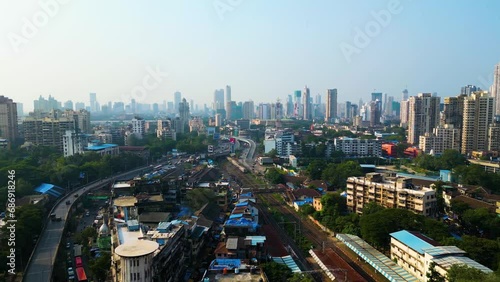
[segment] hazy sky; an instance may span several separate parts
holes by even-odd
[[[89,92],[95,92],[100,103],[127,100],[135,97],[138,102],[149,103],[173,100],[173,93],[178,89],[187,100],[194,99],[196,104],[212,103],[214,89],[231,85],[233,101],[272,102],[308,85],[313,97],[318,93],[325,94],[327,88],[338,88],[339,101],[368,100],[373,89],[400,98],[402,89],[407,87],[411,95],[421,92],[436,92],[443,97],[457,94],[462,85],[474,84],[483,88],[491,86],[493,66],[500,61],[500,1],[422,0],[370,1],[238,0],[131,1],[125,0],[49,0],[33,1],[1,0],[0,8],[0,93],[24,104],[25,111],[33,108],[33,99],[50,94],[60,101],[89,102]],[[52,3],[45,8],[39,3]]]

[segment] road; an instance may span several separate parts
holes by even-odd
[[[71,206],[66,205],[66,200],[71,200],[71,204],[78,198],[87,191],[98,188],[110,183],[114,178],[110,178],[98,181],[74,191],[67,195],[57,204],[53,210],[57,217],[61,217],[63,221],[49,221],[47,224],[36,245],[22,281],[29,282],[50,282],[52,276],[53,266],[55,262],[58,250],[63,234],[64,227],[68,216],[69,210]],[[124,177],[130,174],[134,174],[146,168],[142,167],[116,176],[115,178],[121,177]]]
[[[249,145],[249,147],[245,149],[247,153],[246,154],[242,160],[241,160],[243,165],[245,165],[250,171],[252,170],[252,166],[254,163],[254,157],[256,148],[256,144],[253,140],[249,139],[239,138],[238,136],[237,140],[241,142],[248,143]]]

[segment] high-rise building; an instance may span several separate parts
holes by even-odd
[[[408,136],[407,141],[411,144],[417,145],[419,141],[419,137],[427,133],[431,133],[435,127],[439,124],[440,97],[433,97],[431,93],[420,93],[416,96],[411,96],[409,99],[408,126]]]
[[[400,105],[399,118],[401,121],[401,127],[405,127],[405,129],[408,125],[408,121],[410,113],[410,101],[408,100],[403,100]]]
[[[328,122],[334,122],[335,118],[337,118],[337,89],[329,89],[327,90],[326,105],[326,112],[325,121]]]
[[[75,110],[78,110],[76,111],[83,109],[85,109],[85,104],[82,102],[76,102],[75,105]],[[123,106],[123,103],[122,104]]]
[[[300,90],[296,90],[295,92],[294,90],[294,114],[295,118],[299,118],[302,114],[302,103],[301,101],[302,93]]]
[[[268,103],[260,103],[257,108],[257,115],[258,119],[265,120],[271,119],[271,105]]]
[[[306,120],[311,120],[312,118],[312,109],[310,97],[310,91],[308,87],[306,85],[303,91],[303,109],[304,107],[303,114],[303,119]]]
[[[493,84],[491,87],[491,95],[495,100],[495,115],[500,115],[500,63],[498,63],[495,67],[494,71]]]
[[[381,112],[380,104],[379,101],[370,101],[370,126],[373,127],[374,127],[380,124]]]
[[[88,111],[82,109],[82,110],[77,111],[69,110],[64,111],[61,116],[66,118],[73,119],[75,123],[75,130],[77,130],[76,134],[83,133],[87,134],[91,134],[93,133],[90,121],[90,117],[91,113]]]
[[[145,132],[145,121],[144,119],[139,117],[136,117],[132,119],[132,131],[138,138],[142,138],[144,136]]]
[[[375,93],[371,93],[371,101],[377,101],[377,100],[381,102],[382,102],[382,99],[383,93],[377,93],[373,92]]]
[[[153,103],[153,113],[155,114],[159,112],[159,104],[157,103]]]
[[[228,85],[226,85],[226,97],[225,101],[226,105],[225,110],[226,108],[226,119],[231,119],[231,104],[231,87]]]
[[[184,97],[179,105],[179,114],[180,118],[187,122],[189,120],[190,116],[190,108],[188,103]]]
[[[16,141],[18,128],[17,127],[18,114],[17,111],[17,106],[15,102],[7,97],[3,96],[0,96],[0,138],[7,139],[7,147],[10,148],[12,143]]]
[[[446,124],[451,124],[458,129],[462,129],[464,101],[468,95],[466,94],[462,94],[456,97],[445,97],[444,100],[443,110],[440,123],[443,125]]]
[[[465,98],[464,103],[463,116],[462,139],[461,150],[462,154],[469,154],[473,151],[488,151],[488,127],[492,123],[494,115],[494,98],[489,96],[488,91],[478,91]]]
[[[91,112],[95,112],[98,111],[96,103],[97,103],[96,94],[97,93],[89,93],[90,106]]]
[[[320,105],[321,103],[321,95],[319,92],[315,97],[315,103],[316,105]]]
[[[27,117],[23,122],[23,132],[25,141],[34,144],[32,145],[49,146],[54,146],[62,153],[64,148],[63,143],[63,137],[67,130],[74,131],[75,129],[75,121],[73,117],[56,117],[35,118],[33,117]]]
[[[461,88],[461,93],[459,94],[469,96],[474,92],[482,90],[478,87],[473,85],[467,85],[462,87]]]
[[[219,127],[222,126],[222,118],[221,114],[216,114],[215,117],[215,126]]]
[[[219,89],[214,91],[214,95],[213,108],[215,110],[225,109],[224,96],[224,89]]]
[[[182,127],[177,129],[176,131],[180,133],[184,133],[185,131],[185,125],[188,124],[190,117],[190,112],[189,105],[185,98],[183,98],[181,103],[179,105],[179,115],[180,123],[178,126]]]
[[[285,104],[285,114],[288,118],[289,117],[293,116],[294,108],[293,99],[292,95],[288,95],[287,98],[287,100]]]
[[[393,116],[393,108],[392,106],[394,101],[394,97],[392,96],[388,96],[385,103],[384,111],[384,115],[387,116]]]
[[[49,95],[48,99],[44,99],[41,95],[38,100],[34,100],[34,111],[37,112],[49,112],[53,110],[56,110],[61,108],[61,103],[54,98],[50,95]]]
[[[179,105],[181,102],[181,92],[177,91],[174,94],[174,110],[176,113],[179,109]]]
[[[137,111],[137,104],[135,99],[131,99],[130,108],[131,113],[136,113]]]
[[[440,125],[433,130],[433,134],[427,133],[419,137],[419,149],[428,154],[432,153],[438,155],[443,153],[446,149],[460,150],[461,136],[461,128],[456,128],[451,124],[446,124],[444,125]]]
[[[401,101],[409,100],[408,99],[408,91],[409,90],[405,89],[402,91],[402,97]]]
[[[489,125],[488,140],[488,149],[489,151],[500,152],[500,116],[495,116],[493,123]]]
[[[116,113],[123,113],[125,109],[124,107],[124,103],[122,102],[114,102],[113,107],[113,112]]]
[[[22,103],[16,102],[17,109],[17,113],[18,117],[20,117],[24,116],[24,112],[23,105]]]
[[[67,110],[73,110],[73,102],[70,100],[69,100],[65,102],[64,105],[64,109]]]
[[[254,102],[252,101],[245,101],[243,104],[243,119],[245,119],[252,120],[254,117]]]

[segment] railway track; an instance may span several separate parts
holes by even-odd
[[[307,260],[293,239],[287,234],[283,228],[268,212],[265,207],[263,207],[257,201],[256,205],[259,210],[259,215],[265,224],[270,225],[277,233],[281,239],[284,246],[297,260],[301,269],[307,271],[311,271],[318,270],[312,266]],[[256,182],[256,180],[250,175],[241,172],[240,170],[229,163],[227,163],[222,167],[230,174],[238,179],[242,187],[247,188],[259,189],[262,185]],[[320,273],[313,273],[312,276],[316,281],[325,281]]]
[[[269,200],[279,209],[279,211],[283,214],[293,217],[293,219],[300,223],[302,234],[315,245],[317,249],[330,248],[352,269],[348,270],[348,275],[349,281],[366,281],[373,282],[377,281],[367,273],[354,261],[347,256],[329,237],[329,235],[319,230],[317,226],[308,219],[303,220],[291,207],[282,204],[272,197],[265,198]],[[339,258],[331,258],[335,260]],[[339,275],[338,279],[342,279]]]

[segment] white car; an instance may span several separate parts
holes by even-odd
[[[68,275],[69,279],[74,279],[74,275],[75,275],[74,271],[72,267],[69,267],[68,270]]]

